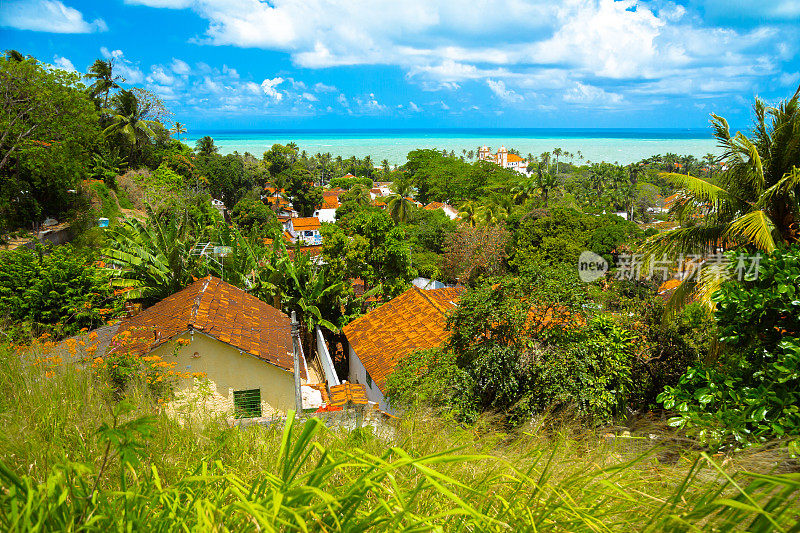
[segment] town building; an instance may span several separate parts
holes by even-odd
[[[404,293],[355,320],[342,329],[348,342],[349,383],[364,385],[368,401],[376,402],[381,410],[393,414],[397,414],[385,397],[387,378],[401,358],[416,350],[439,347],[447,339],[446,322],[447,314],[456,307],[463,288],[445,288],[433,290],[422,290],[413,286]]]
[[[492,154],[488,147],[485,145],[478,149],[478,159],[482,161],[488,161],[496,164],[504,168],[512,169],[521,173],[528,174],[527,169],[528,161],[517,155],[518,154],[511,153],[503,146],[498,150],[496,154]]]
[[[321,224],[319,218],[315,217],[299,217],[297,218],[291,218],[285,223],[284,227],[291,239],[292,243],[299,242],[308,245],[322,245],[322,236],[320,232]]]
[[[295,407],[292,340],[290,318],[279,310],[234,286],[213,277],[205,277],[122,322],[115,333],[110,353],[123,349],[147,358],[154,358],[174,365],[172,371],[182,374],[191,374],[197,378],[179,378],[176,388],[175,406],[197,404],[196,408],[241,417],[255,417],[278,416]],[[307,383],[308,373],[304,357],[300,357],[301,380]]]
[[[435,210],[439,209],[443,210],[446,215],[452,220],[459,218],[458,210],[454,207],[448,204],[439,202],[432,202],[423,207],[427,210]]]

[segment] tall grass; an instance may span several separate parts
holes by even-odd
[[[113,404],[109,388],[86,372],[66,367],[50,374],[22,363],[18,356],[0,349],[0,527],[3,531],[36,530],[142,530],[389,531],[404,530],[483,531],[800,531],[800,475],[774,471],[796,467],[780,452],[762,450],[726,459],[650,446],[649,439],[615,439],[612,443],[593,435],[521,433],[513,436],[461,429],[427,417],[402,421],[389,441],[366,429],[349,432],[326,428],[318,421],[289,418],[282,427],[230,428],[224,421],[194,417],[168,418],[149,400],[141,387],[133,386],[123,404]],[[747,472],[742,465],[750,465],[759,472]]]

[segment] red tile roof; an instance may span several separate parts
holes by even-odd
[[[523,158],[517,155],[512,153],[508,153],[507,157],[507,161],[510,162],[523,162],[524,160]]]
[[[295,218],[291,219],[292,225],[295,231],[315,230],[319,230],[321,226],[319,219],[316,217],[307,217],[303,218]]]
[[[440,346],[449,336],[445,329],[447,313],[455,307],[464,288],[448,288],[426,291],[413,287],[404,293],[345,326],[343,330],[351,346],[362,363],[380,389],[384,392],[386,379],[401,358],[417,349],[425,349]]]
[[[328,196],[323,198],[323,202],[320,208],[323,209],[334,209],[339,208],[340,204],[338,200],[338,197],[334,196]]]
[[[424,209],[429,210],[433,210],[441,208],[445,205],[439,202],[431,202],[424,207]]]
[[[124,320],[120,325],[116,338],[123,338],[122,333],[130,332],[130,342],[125,344],[134,351],[143,354],[190,330],[196,330],[289,372],[293,372],[292,344],[290,319],[279,310],[234,286],[210,275],[193,283],[184,289],[164,299],[131,318]]]

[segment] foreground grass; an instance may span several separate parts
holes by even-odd
[[[616,531],[800,531],[800,475],[790,472],[796,466],[779,450],[758,450],[726,459],[650,446],[648,439],[617,439],[610,443],[593,435],[522,433],[514,437],[488,432],[475,433],[423,418],[402,422],[389,442],[365,430],[350,433],[324,428],[317,420],[290,421],[282,427],[230,428],[218,421],[176,420],[163,415],[135,386],[121,405],[110,401],[110,391],[85,371],[64,368],[50,375],[23,365],[17,357],[0,349],[0,477],[0,528],[4,530],[321,530]]]

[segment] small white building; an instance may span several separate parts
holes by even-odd
[[[478,156],[479,160],[492,162],[504,168],[512,169],[524,174],[528,174],[527,169],[528,161],[513,153],[511,153],[503,146],[498,150],[496,154],[492,154],[489,148],[485,145],[478,149]]]
[[[321,223],[323,222],[334,223],[336,220],[336,211],[340,205],[337,195],[324,196],[322,205],[316,210],[314,212],[313,216],[318,218]]]
[[[322,236],[320,232],[321,225],[320,220],[316,217],[303,217],[301,218],[290,218],[285,224],[285,229],[291,237],[293,242],[301,242],[307,245],[322,245]]]

